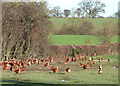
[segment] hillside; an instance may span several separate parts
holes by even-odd
[[[96,45],[101,44],[101,41],[98,39],[99,38],[93,35],[53,35],[49,37],[51,38],[50,42],[51,40],[51,44],[55,45],[53,44],[58,45]],[[115,36],[111,38],[110,41],[112,43],[118,43],[118,36]]]
[[[50,18],[50,19],[53,23],[53,24],[55,27],[55,29],[60,30],[63,24],[71,25],[74,21],[75,26],[76,25],[82,24],[80,23],[84,21],[88,21],[92,22],[93,26],[97,29],[101,28],[102,27],[106,24],[109,23],[114,24],[118,22],[118,19],[114,18],[74,18],[76,19],[70,18]]]

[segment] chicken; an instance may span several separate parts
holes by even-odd
[[[15,73],[19,74],[21,72],[20,69],[20,68],[17,70],[15,70]]]
[[[10,67],[6,66],[1,70],[6,70]]]
[[[74,60],[73,56],[72,58],[71,58],[73,62]]]
[[[102,65],[100,63],[99,70],[102,70]]]
[[[78,60],[79,59],[75,58],[74,61],[77,62]]]
[[[87,56],[85,56],[85,61],[87,61]]]
[[[49,58],[50,60],[50,62],[54,62],[54,56],[53,58]]]
[[[28,66],[31,66],[31,63],[32,62],[28,61]]]
[[[91,63],[89,63],[89,67],[92,67]]]
[[[80,63],[80,66],[82,66],[82,63]]]
[[[49,66],[49,63],[46,63],[44,67]]]
[[[71,68],[67,68],[66,71],[68,73],[72,72],[71,71]]]
[[[41,61],[38,61],[38,64],[41,64]]]
[[[67,64],[66,60],[64,60],[64,64]]]
[[[46,60],[42,59],[41,62],[45,63],[45,61]]]
[[[56,69],[54,67],[50,66],[51,70]]]
[[[24,65],[22,68],[22,71],[26,71],[24,70],[26,69]]]
[[[99,59],[99,62],[103,61],[101,56]]]
[[[81,60],[84,60],[83,56],[82,55]]]
[[[100,74],[104,73],[103,72],[101,69],[97,72]]]
[[[50,59],[44,61],[48,63],[49,61],[50,63]]]
[[[84,64],[83,69],[87,69],[87,65],[85,65]]]
[[[70,62],[70,60],[71,59],[67,58],[67,62]]]
[[[20,72],[22,72],[22,68],[18,68],[20,69]]]
[[[15,67],[11,67],[10,70],[13,71],[15,70]]]
[[[59,67],[55,68],[51,66],[51,70],[55,73],[54,74],[58,72],[58,68]]]

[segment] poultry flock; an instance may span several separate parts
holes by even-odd
[[[91,68],[93,67],[91,66],[96,64],[96,62],[93,58],[94,55],[95,57],[95,54],[92,54],[92,56],[88,58],[86,55],[85,57],[80,54],[81,55],[76,55],[76,57],[67,57],[66,55],[64,56],[62,61],[55,61],[55,60],[54,56],[53,58],[48,57],[50,58],[44,59],[37,58],[33,59],[24,59],[20,60],[12,59],[0,61],[0,66],[2,69],[2,71],[7,70],[9,70],[15,72],[17,74],[22,73],[20,72],[26,71],[26,66],[30,66],[29,67],[34,64],[38,64],[39,65],[43,64],[45,66],[43,67],[48,67],[50,71],[51,71],[55,74],[58,72],[59,68],[60,67],[56,67],[56,68],[49,64],[53,63],[56,64],[54,63],[63,64],[67,64],[71,62],[76,62],[80,63],[78,65],[84,69],[86,70],[87,68]],[[103,73],[102,68],[102,64],[100,64],[98,68],[99,69],[98,74],[102,74]],[[72,69],[71,68],[71,67],[66,68],[68,69],[63,69],[68,73],[70,73]],[[101,56],[98,60],[100,61],[98,62],[102,62],[103,60]],[[83,62],[84,60],[85,62],[85,63]]]

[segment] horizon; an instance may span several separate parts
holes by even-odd
[[[53,7],[52,8],[56,6],[60,6],[62,11],[65,9],[67,9],[71,10],[72,8],[75,9],[79,7],[78,4],[79,3],[83,0],[75,0],[77,1],[71,0],[67,0],[63,1],[59,0],[46,0],[48,3],[49,7]],[[105,13],[100,13],[100,16],[107,17],[111,16],[116,12],[118,12],[118,4],[119,0],[99,0],[107,6],[103,9],[105,9]],[[66,3],[69,1],[69,4]],[[67,5],[66,6],[66,4],[67,4]]]
[[[48,3],[48,7],[51,8],[55,7],[56,6],[60,6],[63,13],[64,8],[65,9],[71,10],[74,9],[74,10],[77,9],[79,7],[78,4],[79,3],[83,0],[74,0],[76,1],[72,0],[67,0],[63,1],[59,0],[2,0],[2,2],[34,2],[47,1]],[[114,13],[119,11],[117,10],[120,9],[120,4],[118,7],[118,2],[120,2],[120,0],[98,0],[100,1],[106,5],[107,6],[103,9],[105,9],[105,13],[100,13],[100,16],[107,17],[113,16]],[[69,1],[69,5],[68,3]]]

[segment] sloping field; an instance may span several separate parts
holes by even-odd
[[[114,24],[116,24],[118,21],[118,19],[114,18],[74,18],[76,19],[70,18],[50,18],[50,19],[53,23],[53,24],[55,27],[55,29],[60,30],[63,24],[72,25],[73,20],[74,22],[74,24],[77,25],[82,24],[80,23],[84,21],[88,21],[92,22],[92,23],[96,30],[97,29],[104,27],[103,26],[109,23]]]
[[[93,35],[53,35],[49,37],[52,38],[50,40],[51,44],[60,45],[94,45],[101,44],[101,41],[98,39],[99,38]],[[111,43],[118,43],[118,36],[113,36],[115,37],[111,38]]]

